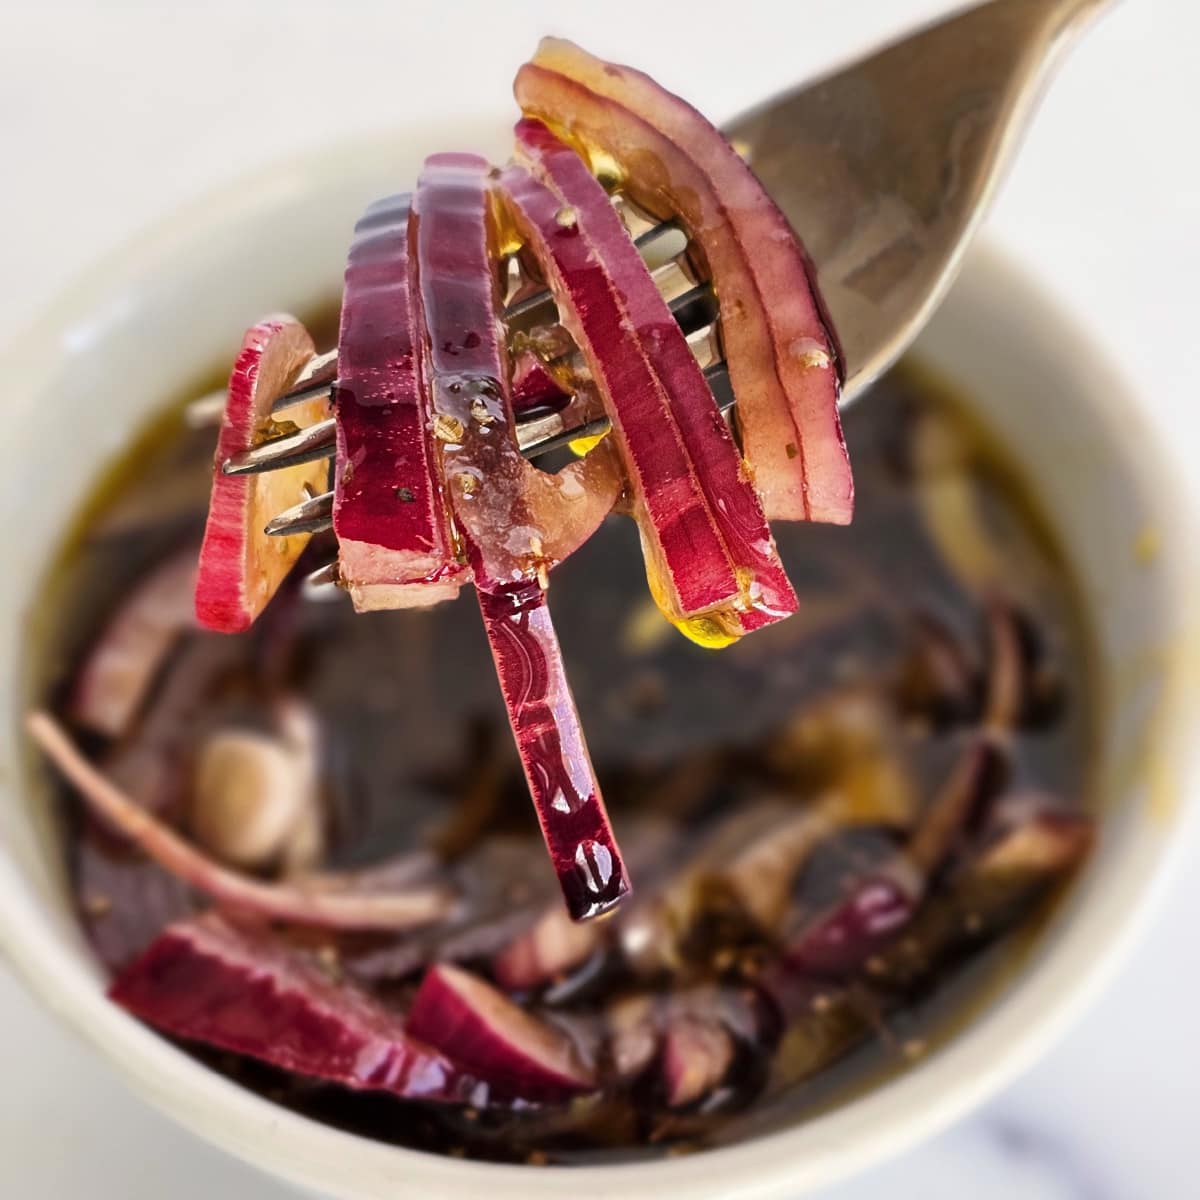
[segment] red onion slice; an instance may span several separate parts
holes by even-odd
[[[489,594],[481,591],[479,597],[499,680],[539,823],[571,917],[577,920],[599,915],[620,901],[630,890],[629,879],[609,821],[587,749],[543,591],[535,582],[518,591]]]
[[[127,594],[94,643],[75,682],[70,708],[71,719],[92,730],[113,738],[124,734],[131,726],[160,667],[182,632],[195,627],[196,549],[192,544],[153,567]]]
[[[623,289],[607,270],[607,257],[615,245],[629,245],[624,228],[617,229],[621,240],[600,245],[590,240],[590,212],[564,203],[519,165],[504,170],[499,181],[518,229],[537,256],[560,307],[560,315],[578,343],[609,412],[634,497],[651,590],[661,610],[688,635],[709,645],[724,645],[774,615],[755,607],[761,587],[748,573],[742,576],[722,537],[671,409],[670,396],[655,372],[646,346],[653,340],[679,335],[669,314],[664,318],[674,333],[648,324],[639,329],[622,303]],[[715,423],[722,421],[702,380],[703,396],[693,396]]]
[[[415,1040],[405,1029],[402,1016],[346,982],[335,982],[314,962],[269,933],[239,929],[214,913],[172,923],[113,983],[109,996],[131,1013],[170,1035],[259,1059],[281,1069],[337,1083],[356,1090],[382,1090],[402,1097],[465,1102],[478,1085],[435,1050]]]
[[[671,616],[676,619],[687,610],[690,582],[701,567],[688,540],[681,544],[664,533],[685,503],[696,506],[715,530],[737,586],[735,629],[743,632],[795,612],[797,599],[782,567],[758,497],[739,452],[687,343],[608,197],[579,156],[539,122],[524,120],[517,125],[518,150],[532,163],[535,174],[555,193],[562,206],[554,217],[559,225],[569,216],[601,268],[658,386],[641,392],[617,388],[605,390],[630,477],[643,483],[642,499],[653,529],[643,529],[643,536],[655,539],[654,560],[667,569],[662,581],[672,591]],[[587,338],[594,355],[603,356],[603,342]],[[684,478],[692,485],[685,494]]]
[[[483,980],[449,964],[437,964],[427,971],[406,1022],[407,1033],[441,1051],[467,1072],[483,1080],[503,1094],[533,1100],[560,1100],[595,1089],[595,1072],[582,1059],[573,1042],[563,1031],[529,1014]]]
[[[416,319],[410,280],[408,196],[396,196],[374,203],[357,224],[346,267],[339,345],[335,411],[337,446],[333,519],[339,547],[338,571],[358,610],[431,605],[454,596],[470,572],[459,562],[430,426],[429,402],[418,380]]]
[[[536,578],[587,540],[611,509],[621,490],[620,476],[606,447],[552,475],[526,462],[517,444],[509,387],[509,366],[502,340],[494,262],[496,237],[491,230],[489,164],[475,155],[438,154],[426,160],[414,203],[419,309],[427,334],[421,357],[422,382],[431,397],[434,433],[453,511],[481,590],[493,590]]]
[[[577,919],[602,913],[628,891],[627,879],[596,781],[566,677],[545,594],[547,568],[592,533],[615,499],[618,478],[606,447],[552,476],[525,462],[516,441],[501,340],[492,252],[489,169],[484,159],[469,155],[434,155],[426,163],[417,190],[415,237],[421,313],[426,330],[421,359],[422,378],[433,399],[435,432],[455,514],[474,570],[481,608],[509,716],[541,827],[571,915]]]
[[[320,461],[253,475],[227,476],[220,471],[224,460],[253,447],[262,436],[276,429],[271,407],[315,352],[311,337],[295,318],[283,315],[266,319],[248,330],[231,374],[225,410],[215,452],[213,485],[198,570],[195,597],[196,616],[203,626],[227,634],[247,629],[273,596],[308,542],[307,533],[273,538],[262,530],[273,516],[303,499],[305,486],[324,492],[326,465]],[[302,427],[325,417],[325,400],[313,400],[288,410],[288,420]]]
[[[753,468],[768,517],[848,522],[853,508],[853,486],[837,409],[838,384],[834,347],[823,321],[804,250],[787,221],[735,150],[699,112],[640,72],[600,61],[566,40],[547,38],[517,76],[513,90],[524,112],[560,131],[600,169],[619,172],[619,184],[650,211],[672,210],[705,254],[720,304],[723,338],[746,455]]]

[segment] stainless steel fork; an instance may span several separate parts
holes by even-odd
[[[946,293],[1056,63],[1078,34],[1115,0],[991,0],[917,32],[821,79],[763,104],[727,126],[726,132],[806,243],[836,333],[844,371],[843,406],[854,401],[907,347]],[[676,226],[654,224],[617,197],[624,216],[725,408],[733,401],[719,384],[722,370],[719,323]],[[607,427],[603,415],[573,403],[561,412],[535,411],[523,415],[517,426],[520,445],[529,457]],[[265,443],[223,466],[228,473],[263,471],[333,454],[333,426],[331,421]],[[332,493],[306,499],[271,521],[267,531],[279,534],[330,527]],[[328,390],[336,374],[336,353],[315,358],[277,409]],[[553,303],[543,291],[511,305],[506,315],[515,326],[554,321]],[[201,400],[192,415],[198,419],[215,405]]]

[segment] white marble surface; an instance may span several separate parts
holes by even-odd
[[[837,56],[947,5],[927,0],[800,0],[714,5],[508,3],[505,29],[490,29],[498,4],[221,2],[196,5],[0,0],[0,281],[0,342],[9,340],[84,265],[175,206],[265,160],[340,136],[419,117],[430,102],[446,115],[504,101],[512,69],[542,31],[561,31],[614,56],[645,64],[719,118]],[[1053,91],[991,220],[991,232],[1036,269],[1146,385],[1159,421],[1180,455],[1195,445],[1200,369],[1196,348],[1200,254],[1200,159],[1195,150],[1200,9],[1184,0],[1127,0],[1079,49]],[[825,1195],[824,1200],[1001,1200],[1191,1200],[1200,1190],[1193,1154],[1200,1079],[1195,1020],[1200,961],[1193,922],[1200,910],[1200,827],[1192,820],[1182,867],[1125,974],[1042,1064],[976,1115],[925,1146]],[[292,1194],[211,1150],[142,1105],[30,1000],[0,966],[0,1196],[35,1200],[188,1200],[217,1196],[278,1200]],[[436,93],[412,85],[436,78]]]

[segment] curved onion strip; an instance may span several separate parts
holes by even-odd
[[[110,737],[119,737],[130,728],[163,662],[181,634],[196,625],[194,596],[197,576],[197,548],[190,544],[153,566],[122,600],[87,654],[75,683],[70,706],[72,719],[92,730]]]
[[[395,196],[373,203],[357,224],[347,260],[339,335],[335,414],[337,439],[333,523],[338,542],[338,571],[358,610],[430,605],[453,597],[471,575],[457,558],[445,493],[430,427],[429,401],[419,382],[414,350],[419,336],[409,276],[409,196]]]
[[[496,240],[491,231],[489,164],[477,155],[437,154],[426,159],[414,201],[414,247],[418,285],[413,291],[414,308],[426,331],[420,357],[420,378],[433,410],[433,431],[454,516],[482,592],[536,577],[582,545],[611,510],[623,483],[609,447],[603,445],[554,475],[536,468],[522,456],[516,438],[506,353],[502,345],[494,262]]]
[[[579,327],[585,354],[595,361],[593,377],[607,386],[601,387],[639,504],[643,537],[654,549],[650,570],[661,564],[659,587],[670,595],[668,618],[678,622],[690,608],[696,581],[714,571],[727,572],[733,583],[732,599],[740,611],[726,618],[741,633],[795,612],[797,600],[781,564],[757,494],[727,425],[719,416],[709,387],[681,332],[606,193],[577,154],[539,122],[526,119],[517,124],[517,149],[563,205],[555,214],[556,228],[539,231],[556,262],[547,277],[562,276],[558,290],[577,300],[582,290],[578,259],[564,243],[572,239],[586,244],[587,265],[607,286],[619,311],[620,340],[597,327],[598,314],[578,301],[568,321]],[[615,385],[621,368],[607,362],[609,344],[618,345],[628,338],[644,360],[643,387]],[[715,531],[711,564],[701,558],[697,528]],[[522,194],[524,222],[530,222],[536,197]]]
[[[400,930],[424,925],[445,917],[453,906],[453,896],[444,887],[430,886],[383,894],[352,891],[356,881],[349,875],[339,891],[337,875],[313,876],[310,887],[299,878],[285,884],[260,881],[231,870],[214,861],[118,789],[82,755],[61,726],[47,713],[39,710],[27,716],[26,727],[31,736],[88,805],[161,866],[223,906],[264,917],[320,927],[343,929]]]
[[[246,630],[266,606],[296,562],[310,538],[306,533],[274,538],[263,531],[267,521],[302,497],[306,487],[323,491],[327,468],[323,462],[307,463],[252,475],[224,475],[220,465],[227,459],[254,446],[260,437],[275,427],[272,406],[315,352],[311,336],[293,316],[278,315],[259,322],[248,330],[230,376],[226,404],[215,451],[213,482],[195,589],[196,617],[202,625],[218,632],[233,633]],[[316,423],[328,410],[323,398],[292,407],[287,416],[302,427]]]
[[[492,264],[491,196],[488,163],[474,155],[440,154],[427,159],[415,196],[415,249],[420,313],[427,332],[421,351],[421,378],[431,394],[443,470],[475,577],[479,601],[502,692],[539,822],[572,918],[595,916],[619,901],[630,887],[586,746],[546,601],[547,569],[556,558],[590,536],[616,498],[589,478],[590,470],[612,479],[609,447],[602,446],[554,477],[526,463],[516,443],[505,358],[499,338],[498,299]]]
[[[720,305],[723,339],[747,458],[753,467],[768,517],[848,522],[853,509],[853,486],[837,407],[838,383],[834,349],[824,324],[805,252],[782,213],[729,143],[698,111],[639,71],[601,61],[566,40],[545,38],[515,78],[514,92],[525,114],[542,119],[590,158],[593,168],[616,171],[618,184],[653,213],[668,208],[678,215],[706,257]]]

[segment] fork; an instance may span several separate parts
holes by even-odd
[[[725,131],[804,240],[837,341],[844,378],[840,404],[849,405],[907,348],[947,291],[1032,114],[1044,85],[1064,52],[1086,25],[1115,0],[992,0],[918,31],[828,76],[764,103],[733,122]],[[735,406],[725,373],[715,299],[689,251],[685,233],[673,222],[658,223],[619,194],[612,199],[684,332],[723,412]],[[533,409],[519,414],[516,433],[523,453],[534,459],[572,440],[604,433],[608,420],[578,396],[559,411]],[[222,464],[227,474],[262,472],[334,455],[334,421],[330,417],[309,428],[274,437]],[[555,325],[554,301],[525,276],[516,257],[510,260],[505,316],[510,332]],[[308,497],[268,521],[267,534],[326,531],[332,524],[332,491]],[[336,350],[314,357],[274,407],[278,411],[329,392],[337,375]],[[188,420],[199,425],[219,417],[223,393],[189,405]],[[337,582],[332,563],[308,576],[309,589]]]

